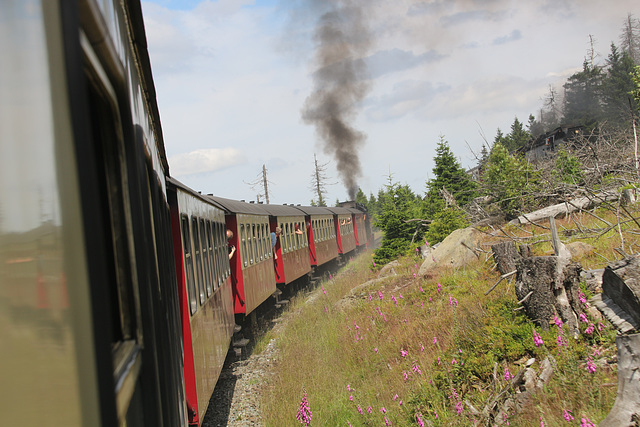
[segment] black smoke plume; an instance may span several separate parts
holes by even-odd
[[[359,1],[343,0],[323,0],[324,6],[330,8],[320,18],[316,27],[314,38],[317,44],[315,55],[317,70],[313,73],[314,85],[313,93],[306,99],[302,114],[305,124],[313,124],[322,141],[324,154],[333,156],[337,164],[337,169],[346,188],[350,199],[354,200],[358,189],[357,180],[362,174],[358,151],[365,144],[366,134],[356,129],[350,124],[356,117],[359,105],[369,91],[369,84],[366,64],[364,58],[371,45],[370,31],[367,24],[365,8],[360,6]]]

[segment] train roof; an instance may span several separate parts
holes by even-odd
[[[325,207],[311,206],[296,206],[296,208],[308,215],[333,215],[333,213]]]
[[[304,212],[298,206],[288,205],[277,205],[270,204],[261,206],[271,215],[274,216],[304,216]]]
[[[182,190],[199,199],[206,203],[213,205],[222,210],[225,208],[220,204],[213,201],[208,195],[204,195],[200,192],[193,189],[176,179],[172,177],[166,177],[166,182],[168,186],[172,186]]]
[[[327,207],[327,210],[331,211],[333,214],[340,215],[350,214],[354,213],[359,212],[359,211],[348,208],[342,207]]]
[[[225,210],[229,213],[236,213],[244,214],[261,215],[266,216],[270,214],[264,209],[264,205],[259,204],[251,203],[224,198],[218,196],[208,195],[208,199],[209,198],[221,206]]]

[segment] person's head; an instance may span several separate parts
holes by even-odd
[[[281,229],[280,227],[276,227],[275,229],[275,233],[276,235],[280,235],[281,233]]]
[[[294,223],[294,228],[297,232],[300,228],[299,227],[299,224],[296,223],[295,225]]]
[[[227,240],[228,240],[232,239],[234,235],[233,231],[232,231],[229,229],[227,229],[226,232]]]

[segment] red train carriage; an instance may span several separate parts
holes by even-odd
[[[366,213],[358,209],[348,207],[344,207],[351,212],[354,230],[355,239],[357,248],[364,248],[368,246],[369,237],[367,232],[366,219]]]
[[[235,234],[229,243],[236,247],[236,252],[230,261],[233,284],[234,309],[236,314],[249,314],[276,291],[276,282],[274,278],[274,263],[269,234],[269,216],[262,205],[237,201],[215,196],[207,196],[225,210],[226,227]]]
[[[275,279],[278,284],[288,284],[308,273],[311,271],[311,267],[308,247],[308,243],[304,213],[295,207],[283,205],[261,205],[270,214],[270,228],[271,232],[275,232],[276,227],[280,227],[281,233],[274,248],[278,258],[274,260]]]
[[[303,206],[297,206],[296,208],[303,212],[305,216],[305,225],[307,229],[307,238],[309,245],[310,264],[314,267],[321,266],[337,258],[338,256],[338,247],[336,238],[333,213],[325,207]]]
[[[229,262],[227,251],[225,213],[208,198],[204,197],[173,179],[168,178],[167,182],[171,212],[174,247],[181,311],[184,354],[184,376],[190,425],[198,426],[203,419],[225,359],[234,330],[234,315]]]
[[[354,231],[354,224],[351,212],[349,209],[341,207],[332,207],[326,208],[334,214],[334,223],[336,230],[336,239],[338,247],[338,251],[341,256],[352,251],[356,248],[356,237]]]

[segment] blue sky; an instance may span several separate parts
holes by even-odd
[[[358,55],[367,66],[366,93],[353,102],[350,126],[367,136],[357,154],[363,171],[356,182],[368,196],[386,185],[390,173],[394,182],[409,184],[416,193],[424,193],[426,181],[432,176],[433,159],[440,134],[444,136],[465,168],[476,164],[472,151],[480,152],[484,137],[492,142],[498,128],[507,131],[516,116],[525,123],[530,113],[537,114],[550,85],[560,92],[563,81],[581,67],[592,35],[596,42],[597,62],[605,61],[611,41],[617,43],[627,13],[640,17],[637,1],[550,0],[525,2],[501,0],[365,0],[355,1],[312,0],[266,1],[236,0],[201,1],[156,0],[143,2],[143,11],[166,148],[172,175],[194,189],[234,199],[255,200],[261,188],[249,185],[260,177],[263,163],[267,168],[271,203],[308,203],[316,195],[310,190],[315,153],[320,163],[327,165],[329,202],[347,199],[347,192],[336,169],[336,161],[331,151],[326,150],[314,127],[302,121],[302,108],[314,89],[316,43],[313,32],[322,14],[347,2],[359,8],[367,29],[356,34],[368,35],[368,49]]]

